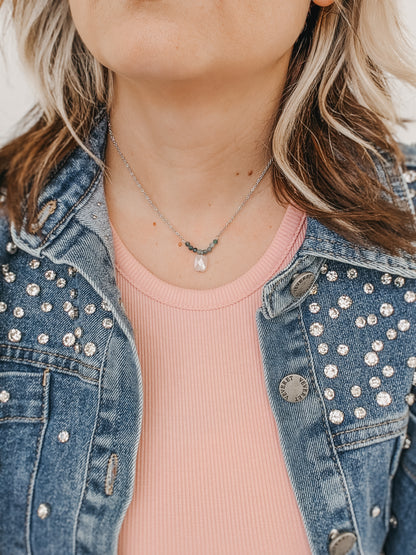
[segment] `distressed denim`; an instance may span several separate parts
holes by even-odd
[[[141,432],[143,408],[143,383],[132,327],[125,313],[115,279],[113,245],[100,168],[80,147],[69,154],[45,186],[39,200],[39,216],[33,232],[15,230],[4,210],[0,218],[0,494],[0,554],[116,554],[120,528],[133,494],[136,458]],[[407,555],[416,554],[416,407],[413,403],[415,393],[416,345],[415,337],[416,261],[410,255],[390,256],[375,248],[358,247],[309,217],[304,242],[291,263],[265,284],[256,319],[266,387],[288,471],[313,555]],[[412,207],[416,148],[404,148],[408,164],[407,173],[398,173],[387,156],[385,164],[376,163],[380,180]],[[89,146],[100,158],[104,158],[107,126],[106,110],[100,110],[89,139]]]

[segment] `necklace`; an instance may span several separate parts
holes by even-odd
[[[204,249],[200,249],[194,246],[188,241],[183,236],[160,211],[139,182],[130,165],[121,150],[114,136],[110,121],[108,121],[108,130],[112,142],[128,171],[139,189],[143,194],[148,202],[159,217],[180,239],[190,251],[196,254],[194,261],[194,269],[199,272],[205,272],[207,268],[207,256],[215,247],[218,243],[220,237],[248,201],[262,180],[273,161],[273,158],[271,158],[261,173],[255,184],[251,188],[242,201],[232,217],[228,220],[224,226],[211,242],[208,247]]]

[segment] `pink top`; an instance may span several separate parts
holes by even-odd
[[[125,247],[113,228],[116,256],[117,278],[123,302],[134,329],[144,384],[144,408],[142,433],[138,451],[134,495],[121,529],[118,547],[119,555],[278,555],[311,555],[302,520],[287,472],[279,442],[278,432],[266,391],[255,319],[256,310],[261,306],[262,287],[277,271],[288,264],[303,241],[306,227],[305,215],[290,206],[271,244],[255,265],[243,275],[228,284],[208,290],[185,289],[164,282],[147,270]]]

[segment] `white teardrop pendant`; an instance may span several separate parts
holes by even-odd
[[[207,256],[205,255],[198,254],[195,256],[194,263],[194,267],[195,271],[200,272],[205,272],[207,269]]]

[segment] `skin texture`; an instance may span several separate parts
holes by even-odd
[[[160,209],[183,235],[195,245],[204,248],[232,215],[270,158],[269,141],[273,118],[278,108],[293,45],[303,29],[310,6],[309,0],[138,0],[69,0],[73,20],[82,39],[94,56],[114,73],[115,93],[110,113],[113,130],[119,144],[140,182]],[[150,270],[163,279],[184,287],[207,288],[225,283],[247,270],[266,249],[280,224],[285,208],[277,205],[272,192],[271,171],[267,174],[256,192],[221,238],[221,243],[209,257],[209,272],[197,275],[192,268],[193,257],[151,209],[127,172],[109,140],[105,157],[109,172],[105,187],[111,220],[129,250]],[[331,0],[318,0],[323,7],[332,4]]]

